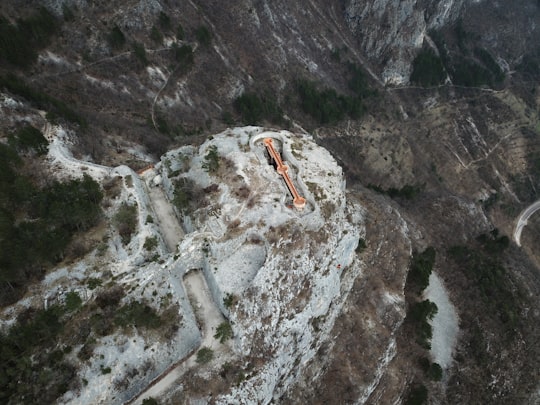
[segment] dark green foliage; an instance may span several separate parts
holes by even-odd
[[[165,12],[161,11],[158,18],[158,22],[160,27],[165,30],[170,30],[172,25],[171,26],[171,22],[170,18]]]
[[[243,93],[243,94],[235,99],[234,104],[234,108],[241,116],[242,122],[246,124],[256,124],[261,123],[264,119],[274,123],[278,123],[283,121],[283,111],[276,101],[269,96],[265,95],[260,96],[254,93],[247,93]]]
[[[0,402],[5,403],[52,403],[67,390],[75,374],[73,366],[62,359],[64,355],[62,350],[55,350],[56,339],[63,329],[63,323],[61,319],[63,312],[60,307],[55,306],[45,310],[34,310],[30,309],[20,315],[14,326],[6,333],[0,333],[0,382],[2,388],[0,392]]]
[[[360,254],[366,249],[367,245],[365,239],[361,238],[359,238],[358,245],[355,251],[356,251],[357,254]]]
[[[386,190],[379,186],[372,184],[368,184],[367,188],[371,189],[379,193],[388,195],[392,198],[402,198],[408,200],[414,199],[423,189],[425,187],[422,185],[418,186],[410,185],[406,185],[401,188],[396,188],[392,187]]]
[[[428,247],[422,253],[414,252],[412,258],[409,271],[407,278],[407,284],[408,284],[417,290],[418,295],[429,285],[429,279],[435,262],[436,252],[433,247]]]
[[[224,343],[233,336],[233,333],[231,325],[229,322],[223,322],[216,328],[216,332],[214,336],[215,339],[219,339],[220,343]]]
[[[201,364],[205,364],[209,362],[213,359],[214,355],[214,351],[210,348],[204,347],[197,352],[197,357],[196,359],[197,363]]]
[[[113,222],[117,228],[124,244],[130,243],[132,234],[135,232],[138,223],[137,216],[137,205],[131,205],[126,203],[122,203],[118,210],[113,218]]]
[[[40,109],[48,111],[47,118],[54,122],[56,122],[60,117],[66,120],[79,125],[81,128],[86,128],[87,124],[85,120],[80,116],[70,107],[62,101],[48,95],[40,92],[30,87],[20,78],[10,73],[5,76],[0,76],[0,88],[4,88],[12,93],[23,97]]]
[[[362,99],[371,96],[375,94],[374,90],[370,89],[366,77],[365,72],[358,66],[351,63],[347,65],[351,76],[348,82],[348,86],[351,91],[358,97]]]
[[[176,180],[174,183],[173,203],[177,209],[181,212],[183,212],[188,209],[191,200],[189,183],[185,182],[181,180]]]
[[[125,36],[119,27],[115,24],[113,28],[111,30],[107,37],[107,41],[111,47],[112,48],[116,50],[120,49],[126,44],[126,40]]]
[[[206,26],[199,26],[195,31],[195,35],[197,40],[202,46],[207,47],[209,46],[211,42],[212,36],[210,32]]]
[[[52,37],[59,30],[59,24],[55,17],[45,8],[41,7],[27,19],[18,19],[16,25],[11,24],[6,18],[0,15],[0,61],[6,61],[16,66],[25,68],[36,62],[38,51],[48,45]]]
[[[28,125],[21,128],[13,134],[9,136],[9,139],[8,139],[10,146],[14,147],[18,152],[27,152],[31,150],[35,152],[39,155],[42,155],[46,153],[48,149],[48,143],[41,131],[31,126]]]
[[[482,234],[477,237],[477,241],[480,242],[485,251],[490,254],[501,254],[509,246],[510,242],[509,238],[505,235],[499,236],[499,231],[495,228],[488,234]]]
[[[427,403],[428,393],[427,388],[423,385],[419,385],[412,388],[404,402],[404,405],[422,405]]]
[[[134,54],[137,59],[143,66],[147,66],[149,62],[148,61],[145,48],[143,44],[136,42],[134,43],[133,44],[133,50]]]
[[[145,250],[150,251],[154,250],[157,247],[158,243],[157,237],[153,236],[155,237],[148,237],[146,238],[144,243],[143,246]]]
[[[156,329],[161,325],[162,321],[153,308],[152,308],[147,305],[137,301],[133,301],[123,306],[116,311],[115,320],[115,324],[122,327],[127,327],[132,326],[139,328]]]
[[[208,148],[208,153],[205,155],[203,164],[202,165],[203,169],[204,169],[208,172],[216,172],[219,168],[219,157],[217,148],[214,144]]]
[[[161,133],[167,135],[169,135],[171,131],[168,123],[166,119],[162,114],[158,113],[156,113],[155,117],[155,121],[157,126],[157,130]]]
[[[453,246],[448,251],[449,256],[455,261],[471,282],[471,288],[474,288],[475,293],[484,303],[490,309],[491,313],[497,315],[499,319],[509,330],[513,329],[519,319],[520,305],[518,298],[519,291],[514,292],[514,287],[509,275],[500,260],[501,253],[510,243],[506,236],[500,236],[494,231],[489,235],[480,235],[477,239],[478,246]]]
[[[185,45],[179,46],[175,43],[172,47],[174,54],[175,61],[190,69],[194,62],[194,56],[192,47],[189,45]]]
[[[413,70],[410,79],[411,82],[425,87],[435,86],[443,83],[446,77],[446,73],[440,57],[436,55],[432,49],[423,49],[416,57],[413,62]]]
[[[363,113],[364,109],[360,97],[351,97],[339,94],[333,89],[328,89],[318,90],[315,83],[307,80],[298,80],[296,84],[296,89],[300,99],[300,105],[303,111],[311,116],[321,124],[333,124],[341,120],[347,115],[354,119],[359,118]]]
[[[162,44],[163,40],[163,35],[159,29],[155,26],[153,26],[151,30],[150,37],[152,40],[153,41],[158,44]]]
[[[414,303],[409,309],[407,316],[407,321],[413,323],[418,337],[417,342],[423,347],[427,349],[431,348],[432,328],[428,321],[432,319],[438,310],[436,304],[428,300]]]
[[[436,363],[431,363],[429,367],[426,372],[427,377],[431,380],[434,381],[442,381],[443,371],[440,365]]]
[[[183,40],[185,36],[185,33],[183,28],[181,24],[179,24],[176,31],[176,38],[179,40]]]
[[[109,367],[105,367],[101,366],[101,370],[102,374],[107,374],[111,373],[112,369]]]
[[[230,293],[227,293],[225,298],[223,299],[223,303],[226,308],[231,308],[231,307],[237,300],[234,294]]]
[[[5,304],[15,300],[31,279],[41,277],[45,267],[62,259],[64,251],[75,232],[87,229],[95,224],[101,216],[100,204],[102,195],[98,184],[86,175],[80,180],[74,180],[64,183],[54,182],[39,190],[28,177],[19,174],[17,166],[22,164],[15,152],[6,145],[0,144],[0,240],[2,244],[0,251],[0,303]]]
[[[143,399],[142,404],[143,405],[159,405],[159,402],[155,399],[151,397]]]
[[[414,198],[423,190],[423,186],[406,185],[399,189],[391,187],[385,192],[392,198],[403,198],[409,200]]]
[[[491,72],[471,59],[462,57],[457,59],[450,71],[453,83],[459,85],[472,87],[476,86],[491,85],[493,82]]]
[[[87,281],[87,285],[90,290],[93,290],[102,285],[102,283],[101,279],[97,278],[89,278]]]
[[[66,294],[65,301],[65,307],[68,312],[74,311],[81,307],[82,304],[82,300],[77,292],[73,291],[70,291],[70,292]]]

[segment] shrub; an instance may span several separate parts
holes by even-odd
[[[407,316],[407,321],[412,323],[415,326],[417,335],[418,336],[417,341],[420,345],[426,349],[431,349],[432,328],[428,321],[432,319],[438,310],[436,304],[428,300],[423,300],[425,301],[415,303],[410,307]]]
[[[156,236],[152,236],[154,237],[148,237],[146,238],[143,246],[145,250],[150,251],[156,248],[158,244],[158,241]]]
[[[204,169],[208,172],[216,172],[219,168],[219,157],[217,147],[218,146],[212,145],[208,148],[208,153],[205,155],[203,164],[202,165],[203,169]]]
[[[363,238],[359,238],[358,244],[356,250],[355,250],[357,254],[359,254],[363,252],[367,246],[366,242]]]
[[[189,68],[193,65],[194,61],[193,48],[189,45],[185,45],[179,46],[175,43],[172,47],[174,53],[174,57],[177,62],[187,68]]]
[[[148,61],[145,48],[143,44],[136,42],[134,43],[133,44],[133,51],[136,58],[143,66],[147,66],[149,62]]]
[[[231,325],[229,322],[223,322],[216,327],[216,332],[214,336],[215,339],[219,339],[220,343],[223,343],[229,339],[233,336],[233,333]]]
[[[431,363],[427,371],[426,370],[426,374],[430,380],[435,381],[442,381],[443,371],[441,367],[438,363]]]
[[[237,299],[234,294],[230,293],[227,293],[225,298],[223,299],[223,303],[226,308],[231,308],[232,305],[234,305]]]
[[[128,204],[124,202],[119,208],[113,218],[113,222],[115,226],[116,226],[124,244],[128,244],[131,240],[131,235],[135,232],[137,225],[137,206]]]
[[[179,23],[176,32],[176,38],[179,40],[183,40],[185,36],[185,32],[182,25],[180,24]]]
[[[149,397],[144,399],[143,398],[142,405],[159,405],[159,402],[155,399],[153,397]]]
[[[73,291],[66,293],[65,302],[65,304],[66,310],[70,312],[75,310],[81,307],[82,303],[82,300],[77,292]]]
[[[101,366],[100,368],[103,375],[111,373],[111,371],[112,371],[110,367],[105,367]]]
[[[202,347],[197,353],[197,355],[196,362],[200,364],[205,364],[209,362],[213,359],[214,355],[214,353],[212,349],[207,347]]]

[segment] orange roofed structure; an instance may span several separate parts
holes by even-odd
[[[281,159],[280,154],[277,153],[273,146],[273,138],[265,138],[264,143],[271,157],[273,158],[277,165],[276,170],[283,178],[293,198],[293,203],[295,207],[300,210],[304,208],[306,204],[306,200],[300,196],[295,186],[290,178],[288,174],[288,166],[284,165]]]

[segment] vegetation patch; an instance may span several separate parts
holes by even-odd
[[[137,216],[137,205],[133,205],[123,202],[119,208],[113,218],[113,223],[117,228],[122,240],[123,244],[128,244],[131,240],[131,238],[135,231],[138,223]]]
[[[63,259],[68,245],[77,232],[84,231],[97,224],[102,215],[102,211],[100,205],[103,195],[98,184],[86,174],[82,179],[72,180],[62,183],[54,181],[41,188],[37,187],[31,178],[23,174],[24,163],[15,150],[7,145],[0,143],[0,238],[2,245],[0,252],[0,304],[4,305],[14,302],[24,291],[28,282],[42,277],[45,269]]]
[[[0,61],[6,61],[16,66],[23,68],[29,67],[37,61],[38,51],[44,48],[50,43],[52,37],[59,31],[60,23],[45,7],[41,7],[27,18],[17,20],[16,25],[11,24],[5,16],[0,15]]]
[[[252,125],[261,123],[264,120],[274,123],[279,123],[283,122],[283,111],[274,98],[268,95],[259,95],[254,93],[246,92],[236,98],[233,104],[236,111],[241,117],[243,123]]]
[[[24,98],[40,109],[47,111],[47,119],[54,123],[58,122],[61,118],[78,125],[82,128],[87,128],[87,121],[64,102],[37,90],[27,85],[25,81],[12,73],[9,73],[4,76],[0,76],[0,87],[4,88],[8,91]]]
[[[410,82],[426,87],[435,86],[443,83],[446,77],[446,73],[441,58],[431,49],[423,49],[416,57],[413,62],[413,69],[410,78]]]
[[[54,403],[57,398],[71,388],[76,381],[75,376],[75,367],[64,359],[64,351],[57,347],[56,340],[64,328],[63,316],[66,309],[60,306],[54,306],[47,309],[36,310],[28,309],[19,316],[14,326],[6,333],[0,333],[0,360],[2,364],[0,371],[0,379],[2,388],[0,392],[0,401],[5,404],[12,403]]]
[[[483,234],[478,237],[476,247],[459,245],[451,247],[448,251],[449,256],[457,263],[475,288],[479,297],[493,314],[497,314],[498,318],[508,330],[513,330],[519,319],[520,304],[517,296],[514,292],[514,287],[505,268],[502,263],[500,257],[509,245],[508,237],[499,235],[497,229],[488,234]]]
[[[219,343],[224,343],[228,340],[233,336],[233,333],[231,325],[229,322],[222,322],[216,329],[216,334],[215,332],[214,338],[219,340],[221,342]]]
[[[202,347],[197,353],[196,362],[200,364],[205,364],[210,362],[214,357],[214,353],[212,349],[207,347]]]
[[[125,328],[131,326],[138,328],[157,329],[161,324],[161,319],[154,309],[143,303],[136,301],[132,301],[118,309],[115,318],[115,324]]]
[[[360,97],[353,97],[339,94],[333,89],[327,88],[319,89],[315,82],[303,79],[297,81],[295,86],[299,97],[301,109],[307,114],[314,118],[320,125],[329,124],[334,124],[341,120],[347,115],[355,120],[360,117],[364,110]]]
[[[396,188],[392,187],[387,189],[381,187],[373,184],[370,184],[366,187],[382,194],[385,194],[394,199],[397,198],[402,198],[407,200],[411,200],[415,198],[419,194],[423,191],[424,187],[423,185],[418,186],[416,185],[406,185],[400,188]]]
[[[27,153],[31,151],[39,155],[43,155],[47,153],[48,147],[48,142],[41,131],[29,125],[26,125],[18,130],[14,133],[9,135],[8,140],[9,145],[16,149],[20,153]]]
[[[413,288],[419,296],[429,284],[429,279],[435,262],[436,252],[433,247],[428,247],[422,252],[414,252],[412,257],[407,279],[408,286]]]

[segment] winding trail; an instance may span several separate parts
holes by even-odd
[[[130,188],[137,202],[137,207],[151,205],[160,232],[170,253],[176,253],[178,244],[184,239],[185,234],[161,186],[152,187],[147,185],[156,173],[152,170],[147,171],[141,176],[126,166],[113,168],[79,160],[74,157],[67,146],[69,139],[67,134],[59,127],[46,123],[43,129],[44,134],[49,142],[49,158],[53,163],[74,174],[87,173],[96,178],[103,179],[113,175],[132,176],[133,182],[135,187]],[[160,396],[166,391],[189,369],[196,366],[196,352],[199,347],[210,347],[214,352],[215,359],[208,367],[215,367],[231,357],[232,350],[230,342],[220,343],[214,336],[217,326],[226,320],[213,298],[202,271],[196,270],[188,273],[183,280],[183,287],[190,299],[201,333],[201,345],[189,355],[180,359],[143,389],[127,403],[132,404],[142,404],[143,399],[153,396]],[[131,266],[134,259],[143,248],[141,244],[133,257],[127,258],[126,265]],[[190,266],[188,261],[184,266]],[[138,220],[144,221],[145,217]]]
[[[517,245],[521,247],[521,241],[520,243],[521,235],[522,231],[525,225],[527,225],[528,220],[536,211],[540,210],[540,199],[523,210],[518,218],[514,232],[514,239]]]
[[[156,220],[168,249],[170,253],[175,253],[178,245],[184,236],[184,232],[175,215],[170,202],[166,198],[165,194],[161,186],[148,186],[148,182],[144,182],[146,191],[147,193],[154,212],[157,218]],[[145,174],[144,178],[148,178],[149,176]],[[150,174],[155,174],[152,170]]]

